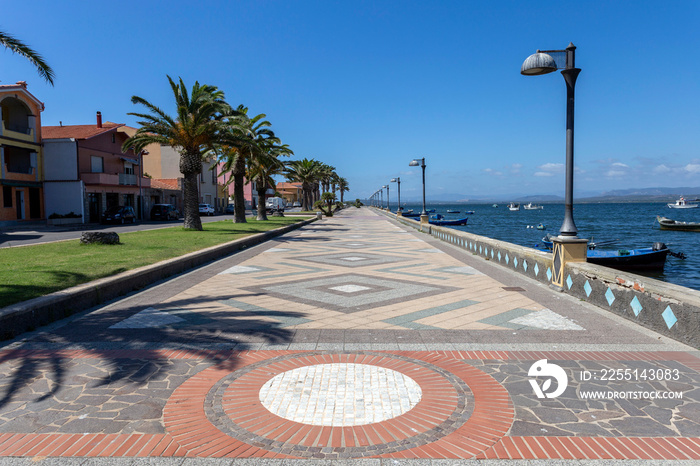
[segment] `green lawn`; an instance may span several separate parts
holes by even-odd
[[[161,261],[253,234],[269,230],[305,220],[303,218],[271,217],[268,221],[249,220],[244,224],[235,224],[229,221],[213,222],[204,224],[204,231],[193,231],[177,227],[120,234],[120,245],[83,245],[77,240],[30,246],[0,249],[0,308],[90,281]]]

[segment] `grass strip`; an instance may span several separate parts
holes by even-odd
[[[267,221],[250,220],[246,223],[233,223],[229,221],[205,223],[203,231],[187,230],[181,227],[176,227],[120,234],[120,245],[83,244],[76,240],[13,248],[0,248],[0,308],[101,278],[115,275],[122,272],[176,257],[192,252],[305,220],[300,217],[272,217]]]

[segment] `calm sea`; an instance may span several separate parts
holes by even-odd
[[[657,214],[676,220],[700,222],[700,209],[669,209],[665,203],[602,203],[598,204],[574,204],[574,219],[580,237],[595,241],[618,240],[613,244],[599,249],[627,249],[649,247],[656,241],[664,242],[672,252],[684,252],[688,259],[682,260],[669,255],[663,273],[648,273],[644,275],[664,281],[700,290],[700,232],[662,231],[656,221]],[[462,218],[465,211],[474,211],[466,226],[450,227],[460,230],[529,247],[535,247],[546,233],[558,234],[563,220],[564,204],[543,204],[544,210],[523,210],[511,212],[504,203],[495,208],[490,204],[429,204],[426,208],[433,209],[449,218]],[[406,204],[405,208],[420,212],[421,204]],[[546,231],[534,229],[540,222],[546,226]],[[446,210],[459,210],[463,214],[447,214]],[[394,201],[392,210],[397,209]]]

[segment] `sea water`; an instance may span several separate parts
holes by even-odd
[[[602,250],[613,250],[651,247],[654,242],[664,242],[672,252],[684,252],[688,259],[682,260],[668,255],[664,272],[640,273],[646,276],[695,289],[700,291],[700,232],[689,232],[660,230],[656,217],[660,215],[676,220],[700,222],[700,209],[669,209],[665,203],[580,203],[574,205],[574,221],[578,230],[578,236],[597,242],[616,240],[614,244],[598,247]],[[547,234],[558,235],[564,216],[564,204],[543,204],[543,210],[525,210],[522,203],[520,211],[509,211],[506,203],[500,203],[496,209],[490,204],[444,204],[432,203],[427,205],[427,209],[434,209],[448,219],[468,217],[468,225],[449,227],[456,229],[524,246],[535,247],[542,244],[542,237]],[[408,203],[404,208],[420,212],[423,207],[419,204]],[[461,214],[447,214],[446,210],[459,210]],[[546,226],[546,230],[537,230],[536,226],[541,223]],[[464,215],[465,211],[474,211],[474,215]],[[392,205],[392,211],[397,210],[395,201]]]

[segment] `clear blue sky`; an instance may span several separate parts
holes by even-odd
[[[700,34],[700,2],[696,1],[480,1],[143,1],[135,2],[31,2],[32,8],[18,1],[3,4],[0,29],[22,39],[43,55],[56,72],[55,88],[45,84],[25,59],[0,49],[0,79],[4,85],[26,79],[30,91],[46,104],[43,125],[92,123],[99,109],[106,120],[136,125],[130,97],[137,94],[169,111],[174,110],[166,75],[218,86],[232,105],[245,104],[253,114],[266,113],[277,135],[295,151],[295,158],[315,158],[336,167],[339,174],[350,180],[350,198],[366,197],[393,177],[401,176],[403,198],[420,195],[420,169],[407,166],[412,157],[426,157],[428,197],[438,198],[443,193],[461,193],[467,198],[488,195],[563,194],[565,151],[565,84],[559,73],[529,78],[518,73],[523,60],[538,49],[563,49],[572,41],[577,47],[576,65],[582,69],[576,88],[576,193],[585,194],[625,188],[660,186],[700,186]]]

